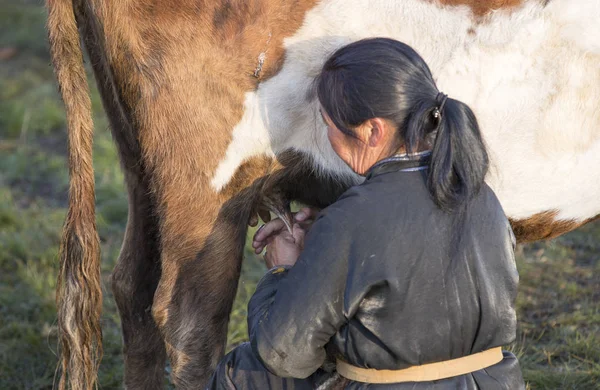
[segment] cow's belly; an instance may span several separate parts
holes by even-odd
[[[523,219],[539,213],[552,211],[557,219],[582,221],[600,213],[600,61],[600,0],[577,1],[569,0],[553,0],[545,9],[535,0],[514,11],[498,11],[486,23],[476,24],[469,8],[453,7],[442,8],[429,2],[418,0],[394,1],[331,0],[323,2],[307,14],[304,25],[295,35],[285,40],[286,58],[283,68],[277,75],[261,84],[258,91],[247,94],[245,115],[234,130],[234,136],[226,154],[213,178],[212,185],[218,190],[226,184],[243,161],[255,155],[279,153],[290,148],[309,153],[322,173],[359,179],[342,163],[329,146],[324,125],[318,113],[318,103],[312,89],[314,80],[328,55],[340,46],[365,37],[382,36],[398,39],[414,47],[429,64],[440,90],[470,105],[477,115],[491,158],[491,168],[487,181],[497,194],[508,216],[514,219]]]

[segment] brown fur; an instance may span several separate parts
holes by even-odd
[[[244,94],[256,88],[259,82],[277,73],[283,61],[282,39],[298,30],[305,13],[317,0],[178,0],[72,0],[47,0],[49,12],[48,25],[53,61],[68,117],[70,169],[70,202],[63,237],[57,298],[62,367],[61,390],[68,382],[72,389],[92,389],[101,353],[100,312],[101,305],[100,268],[94,210],[94,186],[91,153],[92,129],[89,99],[77,28],[81,31],[124,169],[129,198],[129,215],[123,246],[113,274],[112,287],[122,321],[125,362],[125,384],[128,389],[162,389],[164,361],[169,357],[173,370],[172,377],[178,388],[202,388],[223,353],[228,319],[238,282],[247,219],[267,203],[284,203],[294,199],[322,207],[332,202],[347,185],[333,178],[316,178],[309,160],[299,153],[283,153],[276,162],[264,156],[246,161],[223,191],[215,194],[209,182],[231,139],[231,130],[242,117]],[[479,13],[510,2],[465,1]],[[268,52],[263,65],[258,62],[259,53]]]
[[[245,164],[222,193],[217,194],[209,187],[209,180],[231,137],[230,130],[241,117],[244,93],[255,88],[260,79],[276,73],[282,57],[281,40],[297,29],[312,1],[296,3],[228,1],[218,2],[185,1],[175,4],[165,1],[76,2],[74,12],[69,1],[49,1],[49,29],[57,75],[69,117],[70,136],[85,135],[88,143],[82,146],[78,137],[70,145],[70,152],[79,159],[71,159],[71,211],[67,219],[95,233],[93,206],[93,176],[91,166],[91,125],[89,106],[70,106],[89,102],[80,52],[63,52],[78,43],[75,16],[87,47],[126,175],[130,206],[127,230],[121,254],[113,276],[113,289],[122,320],[125,348],[125,383],[130,388],[161,388],[165,351],[171,360],[174,380],[180,388],[200,388],[223,353],[228,317],[237,284],[246,222],[256,203],[257,189],[266,190],[265,183],[257,180],[282,166],[267,159],[254,159]],[[72,263],[85,266],[96,279],[92,284],[69,267],[60,273],[71,282],[73,289],[57,294],[59,308],[79,309],[72,300],[81,294],[82,302],[97,311],[90,315],[69,318],[59,309],[59,322],[72,321],[80,334],[65,340],[62,347],[63,367],[72,388],[91,388],[95,379],[98,358],[91,358],[91,349],[100,347],[98,322],[100,298],[97,242],[78,246],[83,250],[91,250],[95,258],[73,248],[66,237],[63,252],[70,262],[63,260],[63,268]],[[257,80],[254,76],[259,53],[268,49],[268,55]],[[63,70],[79,69],[77,77]],[[84,130],[77,121],[88,119]],[[68,223],[64,234],[74,234]],[[74,231],[85,238],[91,233]],[[69,336],[61,326],[61,338]],[[90,286],[98,288],[89,293]]]
[[[438,0],[440,4],[451,6],[462,6],[460,5],[468,6],[473,12],[477,16],[483,16],[495,10],[510,8],[516,7],[522,4],[525,0]]]
[[[523,243],[554,238],[573,230],[590,222],[599,218],[600,216],[583,221],[565,220],[557,219],[557,211],[548,211],[536,214],[526,219],[516,220],[511,218],[510,222],[516,237],[517,241]]]

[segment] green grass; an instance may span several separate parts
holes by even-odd
[[[525,376],[533,389],[600,389],[600,281],[600,223],[594,223],[551,242],[532,244],[519,249],[518,262],[521,279],[518,301],[520,330],[519,339],[514,348],[520,358]]]
[[[13,47],[16,55],[0,63],[0,389],[51,389],[56,363],[56,337],[54,291],[56,282],[58,241],[65,213],[67,177],[65,120],[49,62],[44,26],[44,11],[36,1],[0,1],[0,48]],[[519,329],[517,342],[510,347],[519,357],[525,377],[531,389],[600,389],[600,275],[600,223],[595,223],[552,241],[519,247],[517,257],[521,280],[518,301]],[[123,236],[127,207],[122,174],[97,92],[92,92],[96,127],[94,153],[97,187],[98,226],[101,238],[105,292],[103,323],[105,353],[100,372],[100,384],[103,389],[121,388],[122,371],[121,340],[118,315],[110,291],[107,277],[114,265]],[[247,250],[243,271],[229,329],[229,348],[247,339],[246,304],[265,266]]]

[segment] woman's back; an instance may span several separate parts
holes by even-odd
[[[336,335],[333,342],[349,363],[361,367],[383,369],[397,369],[460,357],[513,342],[516,328],[516,316],[513,305],[517,292],[518,276],[514,260],[512,234],[507,220],[493,192],[486,186],[460,211],[444,212],[437,207],[430,197],[424,177],[426,171],[403,172],[392,168],[391,172],[376,174],[361,185],[350,190],[336,203],[337,213],[346,210],[353,213],[358,223],[347,227],[343,238],[351,247],[348,262],[348,277],[344,298],[344,306],[349,322]],[[402,163],[390,163],[400,170]]]

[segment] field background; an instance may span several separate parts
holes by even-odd
[[[65,119],[49,60],[45,27],[45,12],[39,1],[23,0],[0,0],[0,389],[51,389],[56,363],[55,313],[54,300],[58,243],[65,212],[67,183]],[[518,263],[521,279],[518,301],[519,325],[517,341],[510,347],[519,357],[525,377],[531,389],[600,389],[600,227],[598,222],[555,240],[518,247]],[[102,245],[105,296],[103,322],[105,353],[100,372],[100,389],[121,389],[122,365],[119,319],[110,291],[108,278],[118,254],[126,221],[127,201],[116,153],[95,85],[92,81],[95,124],[94,161],[96,172],[98,224]],[[265,268],[250,251],[246,251],[242,276],[229,330],[229,347],[246,339],[246,303]]]

